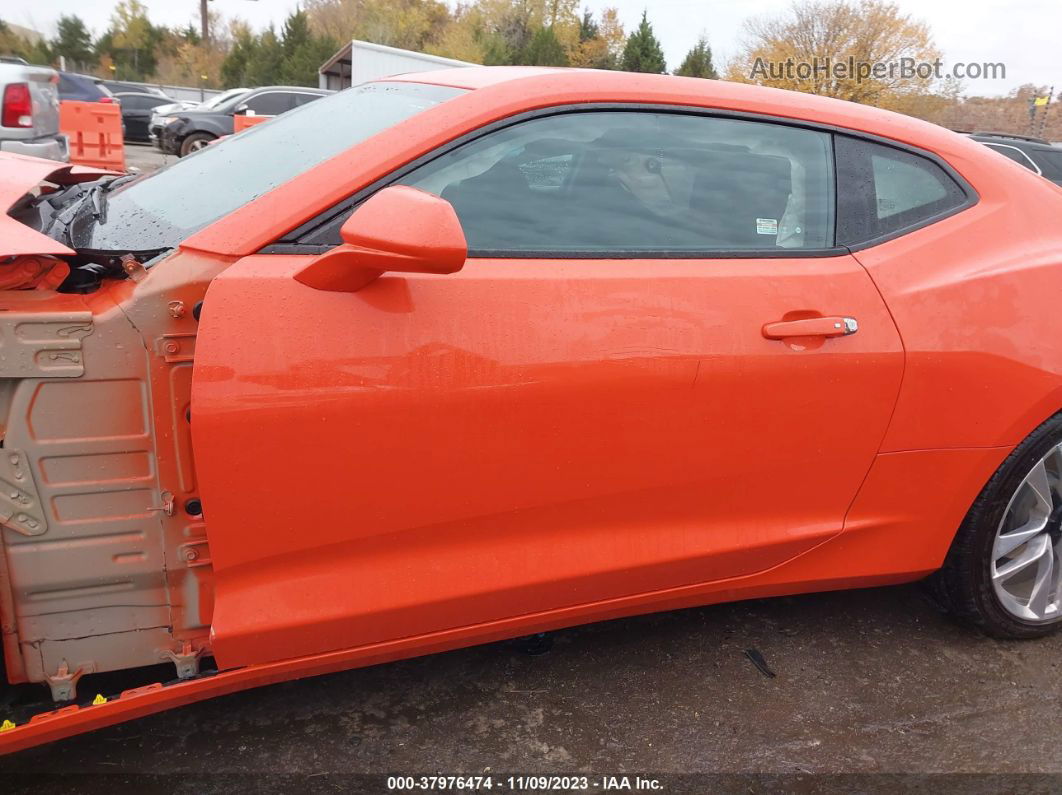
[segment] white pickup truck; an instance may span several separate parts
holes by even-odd
[[[67,137],[59,131],[58,73],[52,68],[9,62],[0,62],[0,151],[10,152],[65,162],[69,159]]]

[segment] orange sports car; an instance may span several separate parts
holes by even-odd
[[[1,519],[0,592],[7,691],[0,702],[0,751],[10,751],[236,689],[619,616],[753,597],[931,579],[955,615],[994,636],[1028,639],[1062,627],[1062,190],[973,140],[907,117],[820,97],[702,79],[530,68],[466,68],[397,77],[352,88],[250,129],[149,176],[121,176],[11,155],[0,156],[0,295]],[[151,679],[131,670],[129,689],[101,689],[99,673],[150,667]]]

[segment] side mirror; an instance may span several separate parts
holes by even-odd
[[[240,104],[234,109],[234,114],[238,115],[242,115],[247,113],[249,109],[248,104]]]
[[[459,221],[451,204],[436,195],[408,186],[390,186],[378,192],[357,208],[341,228],[342,244],[316,257],[294,277],[297,281],[320,290],[354,292],[369,284],[385,272],[448,274],[461,270],[467,256],[467,244]]]

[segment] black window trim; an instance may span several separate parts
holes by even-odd
[[[621,102],[590,102],[545,107],[508,116],[457,137],[397,168],[285,234],[276,241],[261,248],[257,254],[321,254],[333,248],[335,244],[310,244],[299,242],[300,238],[327,225],[383,188],[389,186],[416,169],[468,143],[497,131],[534,119],[557,115],[611,111],[670,113],[779,124],[830,134],[830,168],[833,187],[830,199],[834,216],[834,240],[836,244],[837,216],[840,210],[835,145],[836,136],[841,135],[887,146],[928,159],[946,172],[966,197],[963,203],[882,236],[848,245],[837,245],[821,248],[765,249],[724,249],[713,251],[682,251],[662,249],[648,249],[577,252],[559,251],[468,250],[469,259],[585,259],[608,260],[647,259],[750,259],[834,257],[853,253],[911,233],[970,208],[980,201],[979,193],[946,161],[932,152],[881,136],[825,123],[743,111],[676,104]]]
[[[854,253],[909,234],[957,214],[977,204],[981,198],[975,189],[953,168],[944,160],[933,153],[876,136],[865,134],[854,134],[850,131],[841,129],[834,133],[835,144],[839,137],[879,144],[925,159],[942,169],[964,196],[963,201],[934,213],[919,218],[911,223],[881,235],[847,244],[845,249]],[[914,212],[920,208],[913,208],[909,212]],[[835,234],[838,227],[835,223]],[[835,171],[841,170],[835,167]]]

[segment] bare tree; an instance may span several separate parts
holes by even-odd
[[[745,24],[746,40],[744,49],[729,65],[727,78],[883,106],[903,104],[906,97],[931,93],[937,78],[935,68],[941,58],[927,26],[900,11],[895,3],[884,0],[814,0],[795,4],[782,16],[749,19]]]

